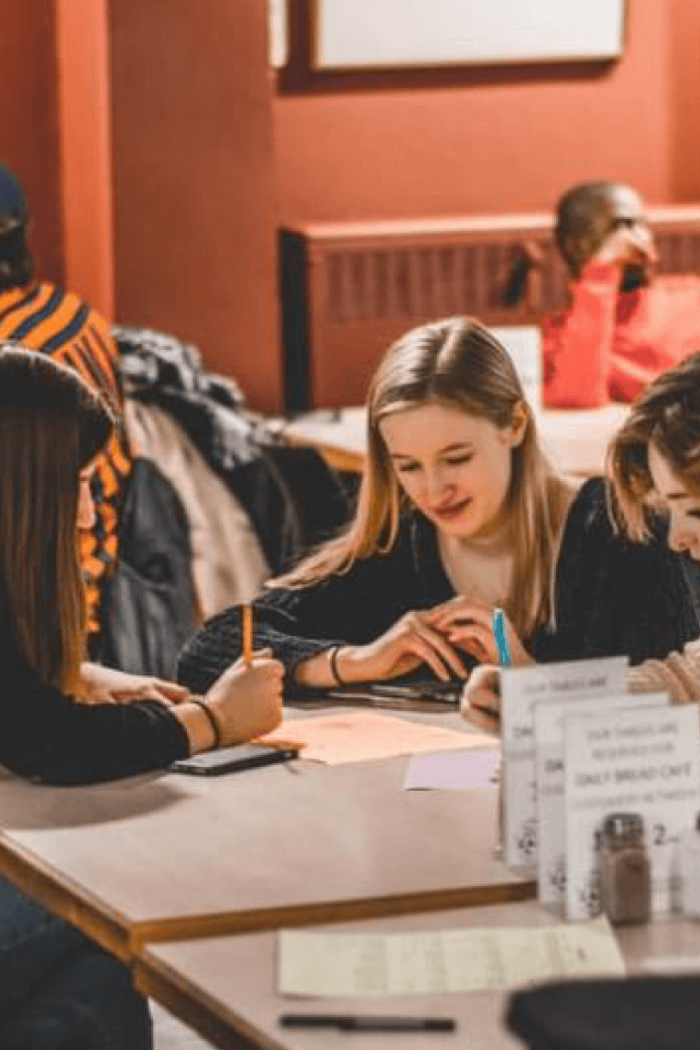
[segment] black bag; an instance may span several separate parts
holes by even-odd
[[[103,627],[96,656],[105,665],[134,673],[151,675],[174,680],[179,650],[195,631],[197,606],[191,572],[191,552],[188,521],[182,502],[175,489],[149,458],[135,459],[127,488],[120,530],[119,564],[105,596]]]
[[[700,1050],[700,976],[655,976],[620,979],[576,980],[551,983],[513,994],[507,1007],[506,1024],[532,1050]]]

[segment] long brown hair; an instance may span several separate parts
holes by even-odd
[[[528,638],[538,625],[552,618],[552,586],[559,534],[565,513],[565,486],[551,469],[539,445],[534,418],[511,358],[497,339],[482,324],[468,317],[454,317],[421,326],[408,332],[388,349],[373,379],[368,395],[367,456],[354,519],[343,534],[323,546],[293,571],[271,582],[269,586],[301,587],[334,574],[346,573],[355,562],[392,549],[406,503],[379,426],[388,414],[429,404],[441,404],[487,420],[504,429],[514,423],[516,412],[524,411],[526,419],[523,440],[512,449],[511,478],[505,514],[512,536],[514,567],[506,608],[517,630]]]
[[[109,408],[75,373],[42,354],[0,343],[0,593],[15,640],[29,663],[49,682],[68,692],[77,688],[80,664],[84,656],[86,609],[77,545],[78,475],[106,444],[115,422]]]
[[[690,491],[700,493],[700,352],[686,359],[678,366],[660,375],[635,401],[624,424],[608,447],[607,470],[613,482],[611,497],[611,511],[617,526],[634,540],[643,542],[649,538],[650,530],[647,510],[654,501],[654,488],[648,461],[649,445],[653,444]]]

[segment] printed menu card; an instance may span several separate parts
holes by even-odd
[[[571,699],[617,695],[624,692],[627,664],[626,657],[536,665],[520,668],[505,668],[502,673],[501,696],[501,716],[504,775],[504,858],[507,865],[521,868],[534,875],[537,852],[537,808],[534,724],[535,705],[538,701]]]
[[[652,913],[663,914],[673,908],[678,888],[678,846],[681,835],[694,825],[700,802],[700,714],[697,705],[642,707],[612,710],[589,718],[568,714],[564,724],[567,892],[567,917],[572,921],[596,915],[600,909],[598,850],[604,817],[613,813],[637,813],[642,817],[651,864]]]

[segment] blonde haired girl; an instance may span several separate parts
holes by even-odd
[[[288,686],[299,691],[362,681],[391,679],[425,666],[439,679],[464,678],[474,661],[495,661],[498,655],[491,628],[494,605],[504,607],[513,661],[624,652],[630,633],[635,657],[667,652],[677,639],[676,628],[634,631],[661,573],[670,573],[675,582],[674,596],[682,604],[686,586],[663,543],[645,548],[642,556],[617,560],[631,545],[615,535],[606,513],[604,484],[599,478],[587,482],[579,493],[551,469],[538,442],[535,420],[509,355],[489,331],[472,318],[456,317],[415,328],[396,342],[381,361],[368,395],[367,461],[354,518],[345,531],[276,581],[256,604],[257,637],[286,664]],[[178,675],[191,687],[202,690],[240,649],[239,615],[230,609],[209,623],[183,652]]]

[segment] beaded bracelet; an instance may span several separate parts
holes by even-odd
[[[329,668],[335,684],[340,687],[344,687],[347,683],[344,681],[339,673],[337,663],[339,653],[342,647],[341,645],[337,645],[328,650]]]
[[[194,704],[204,712],[208,719],[214,733],[214,742],[211,749],[216,749],[220,747],[222,743],[222,737],[219,723],[214,713],[209,705],[201,698],[190,696],[187,701]]]

